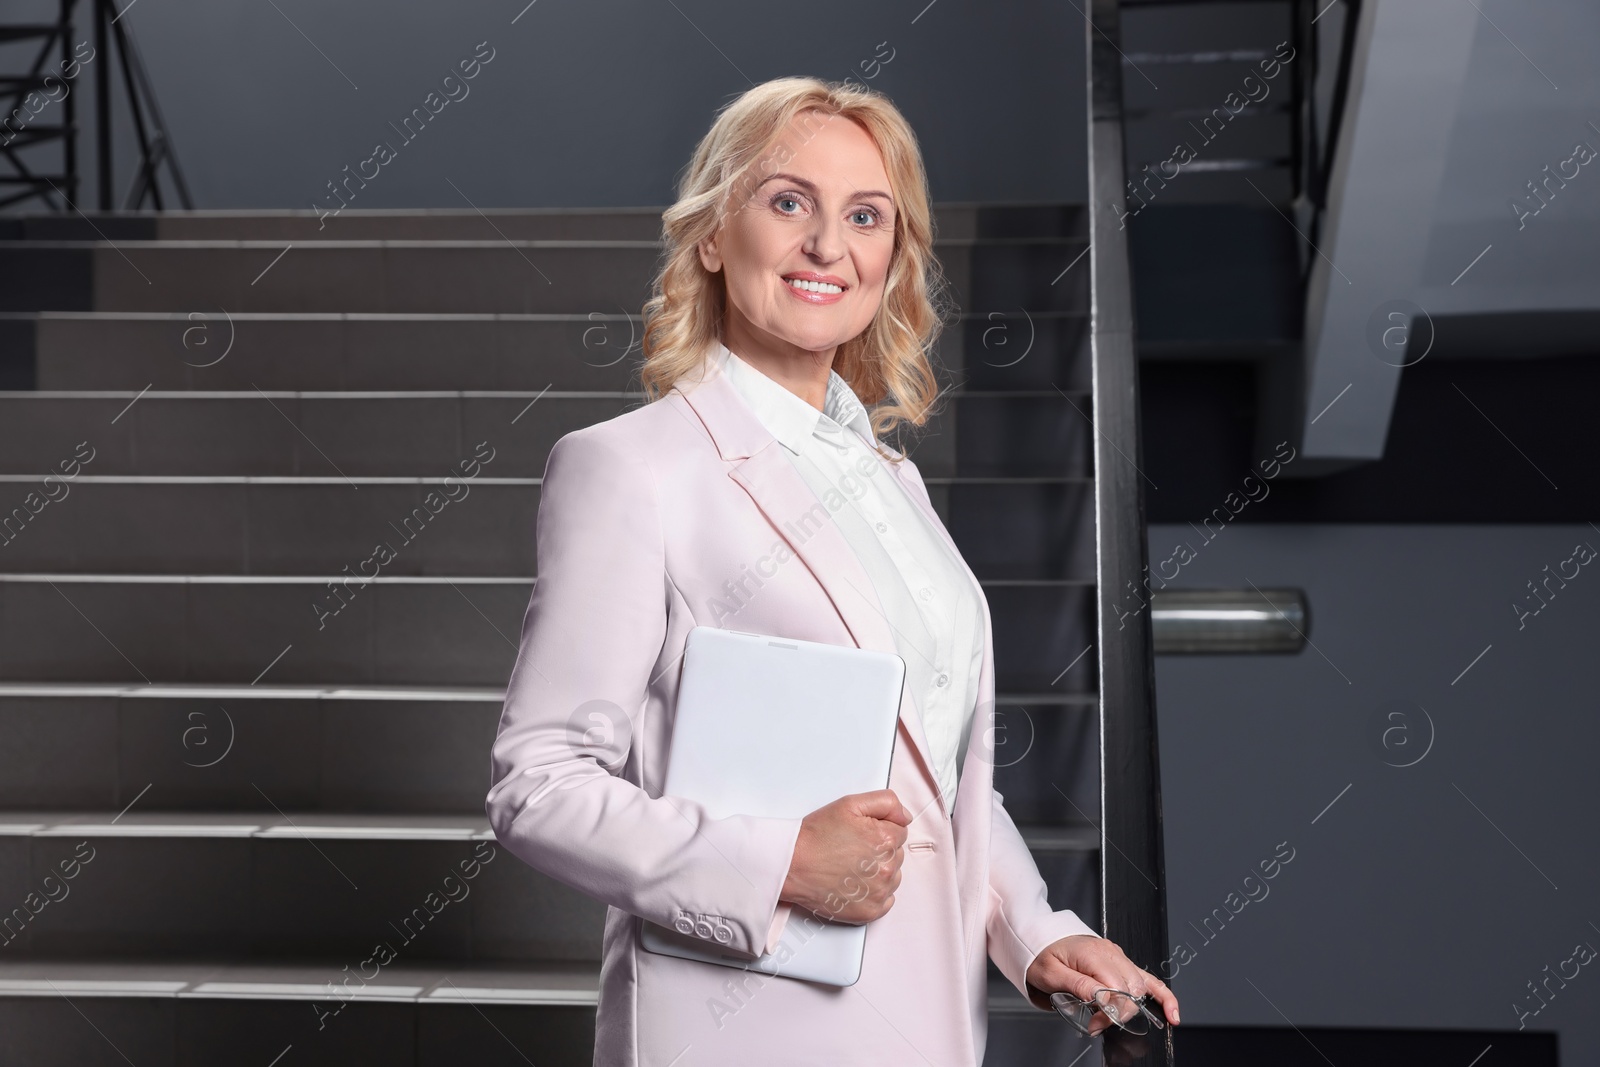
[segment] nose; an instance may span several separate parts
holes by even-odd
[[[846,248],[842,220],[819,211],[813,220],[804,245],[804,252],[814,260],[823,264],[835,262],[844,256]]]

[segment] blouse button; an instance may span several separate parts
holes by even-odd
[[[888,528],[887,524],[883,522],[878,522],[876,525],[876,529],[880,532],[886,532]]]
[[[933,595],[933,589],[930,587],[925,587],[920,590],[920,596],[924,601],[931,599]]]
[[[949,679],[948,674],[942,673],[937,676],[936,685],[942,687],[948,683]]]

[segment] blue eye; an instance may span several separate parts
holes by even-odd
[[[851,216],[852,220],[858,220],[857,225],[865,226],[871,225],[877,221],[877,216],[875,212],[864,209],[853,212]]]
[[[782,196],[774,200],[774,204],[781,213],[793,214],[800,208],[799,203],[794,197]],[[792,210],[784,208],[784,205],[794,205]]]

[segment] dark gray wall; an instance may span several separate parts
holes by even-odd
[[[718,107],[755,82],[790,74],[870,79],[904,109],[922,140],[936,200],[985,202],[1082,201],[1084,194],[1083,18],[1068,4],[983,5],[963,0],[748,5],[727,0],[658,0],[636,3],[528,0],[322,4],[306,0],[143,0],[126,15],[142,47],[199,207],[310,207],[342,168],[367,158],[378,140],[389,140],[399,151],[352,207],[492,206],[619,206],[669,203],[675,177]],[[462,100],[447,105],[413,143],[404,146],[391,128],[485,40],[495,53]],[[863,71],[861,63],[892,52],[889,64]]]
[[[1600,548],[1600,532],[1591,526],[1401,526],[1231,525],[1208,543],[1187,525],[1151,527],[1151,560],[1159,564],[1183,541],[1198,552],[1175,584],[1192,587],[1299,586],[1309,595],[1314,647],[1292,657],[1162,657],[1157,668],[1171,935],[1195,953],[1174,980],[1189,1022],[1228,1024],[1517,1029],[1516,1002],[1537,1008],[1526,985],[1558,970],[1581,941],[1600,948],[1600,864],[1592,844],[1600,780],[1596,772],[1596,639],[1600,634],[1600,560],[1586,567],[1521,627],[1512,605],[1530,594],[1526,583],[1557,569],[1581,541]],[[1597,959],[1526,1022],[1529,1029],[1559,1030],[1564,1063],[1600,1063],[1600,964]],[[1295,856],[1265,883],[1243,881],[1286,840]],[[1237,914],[1206,929],[1202,921],[1232,893]],[[1247,889],[1261,899],[1240,905]]]

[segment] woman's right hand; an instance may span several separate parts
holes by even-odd
[[[908,826],[912,817],[891,789],[845,796],[811,813],[803,820],[780,900],[799,906],[827,920],[864,925],[886,913],[891,908],[900,881]]]

